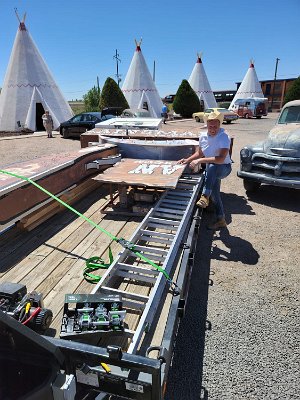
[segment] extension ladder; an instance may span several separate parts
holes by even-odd
[[[130,245],[134,245],[134,249],[163,269],[171,278],[176,262],[176,258],[184,237],[185,232],[190,222],[203,178],[201,174],[196,176],[181,176],[175,189],[166,190],[160,199],[148,213],[129,241]],[[129,340],[129,345],[127,353],[135,354],[140,346],[144,332],[149,330],[157,312],[162,308],[162,295],[169,283],[165,275],[153,266],[137,257],[128,247],[124,248],[105,273],[92,292],[105,295],[112,294],[121,296],[124,309],[132,310],[137,317],[133,329],[124,329],[124,334]],[[134,291],[140,285],[142,293]]]

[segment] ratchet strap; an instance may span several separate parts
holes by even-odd
[[[146,257],[141,253],[135,250],[135,245],[129,241],[128,241],[123,238],[119,238],[115,236],[100,226],[68,204],[66,203],[31,179],[27,177],[20,175],[4,170],[0,169],[0,173],[2,173],[28,182],[52,198],[87,222],[94,227],[108,236],[111,240],[116,242],[126,249],[130,250],[133,254],[147,263],[163,274],[168,282],[172,288],[174,296],[179,294],[178,287],[176,283],[172,281],[172,280],[166,271],[158,265]],[[101,280],[101,277],[93,274],[93,271],[100,269],[106,269],[110,266],[113,261],[112,251],[109,246],[109,263],[105,263],[103,259],[99,257],[95,256],[90,258],[86,261],[86,266],[83,272],[84,278],[89,282],[95,284]]]

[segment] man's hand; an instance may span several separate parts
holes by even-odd
[[[196,159],[198,160],[194,160],[190,163],[190,167],[193,169],[195,169],[198,164],[200,163],[200,159]]]

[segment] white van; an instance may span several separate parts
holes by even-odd
[[[268,98],[250,97],[249,98],[241,99],[237,99],[234,104],[231,108],[231,110],[238,114],[240,118],[251,118],[253,117],[260,118],[267,115],[267,111],[268,107],[267,106]]]

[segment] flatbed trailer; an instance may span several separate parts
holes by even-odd
[[[37,335],[1,313],[0,318],[0,327],[1,371],[6,367],[9,358],[9,364],[18,363],[20,375],[26,370],[37,368],[40,362],[49,366],[48,381],[42,386],[34,387],[33,381],[29,392],[11,398],[34,399],[55,399],[66,398],[71,399],[104,398],[109,395],[124,399],[163,400],[175,340],[180,320],[184,313],[185,303],[188,295],[189,279],[193,266],[198,230],[201,218],[195,204],[202,182],[202,177],[193,177],[180,178],[177,189],[167,191],[165,197],[150,211],[125,247],[101,281],[94,289],[93,293],[117,293],[121,294],[127,308],[127,327],[122,335],[107,335],[97,342],[97,346],[80,342]],[[126,253],[131,251],[131,244],[138,246],[138,250],[143,252],[143,243],[153,239],[156,243],[155,250],[148,254],[149,258],[154,257],[159,264],[158,254],[165,254],[160,264],[168,273],[172,281],[172,288],[163,275],[152,268],[146,273],[140,272],[148,266],[132,262],[132,255]],[[0,383],[1,390],[18,390],[12,375]],[[158,225],[173,226],[173,240],[170,240],[172,233],[163,231]],[[175,195],[181,193],[190,192],[186,203]],[[32,373],[30,380],[38,379],[38,374]],[[176,208],[183,211],[179,213],[173,212]],[[180,225],[180,232],[176,229]]]

